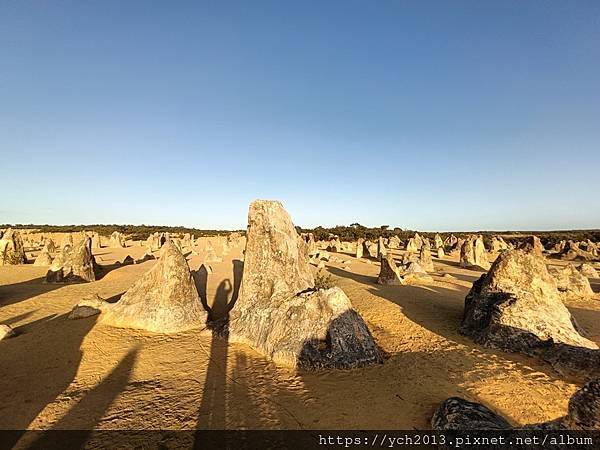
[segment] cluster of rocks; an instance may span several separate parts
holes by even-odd
[[[380,272],[377,281],[378,284],[387,285],[399,285],[414,284],[429,283],[434,280],[421,265],[418,261],[414,260],[413,261],[407,260],[398,265],[391,254],[388,254],[381,259]]]
[[[2,236],[0,239],[0,266],[9,265],[25,264],[27,261],[25,253],[23,241],[19,232],[10,228],[3,232]]]
[[[62,247],[59,254],[53,260],[45,277],[45,281],[49,283],[86,282],[91,282],[96,280],[98,269],[96,262],[92,254],[91,243],[91,239],[84,233],[82,233],[74,239],[70,239],[71,244],[67,243]]]

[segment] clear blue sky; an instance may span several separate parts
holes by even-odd
[[[281,199],[297,225],[307,226],[359,223],[372,226],[388,225],[423,230],[529,229],[600,228],[600,1],[272,1],[141,2],[129,1],[20,1],[0,2],[0,140],[2,193],[0,203],[0,223],[120,223],[182,225],[206,228],[245,228],[248,203],[255,198]]]

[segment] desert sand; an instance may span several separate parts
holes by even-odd
[[[433,283],[417,286],[384,286],[376,284],[380,263],[356,258],[348,253],[332,253],[336,262],[327,262],[325,269],[351,300],[355,309],[363,316],[385,357],[385,363],[359,369],[304,372],[279,367],[249,347],[228,342],[202,329],[167,335],[111,327],[98,322],[98,316],[68,321],[67,314],[85,296],[93,293],[114,301],[157,262],[153,260],[121,267],[114,263],[127,255],[140,259],[146,248],[132,245],[127,248],[94,248],[95,259],[103,268],[99,281],[79,284],[43,284],[47,268],[30,265],[0,266],[0,323],[12,326],[19,335],[0,343],[0,429],[427,429],[435,408],[450,395],[482,403],[506,417],[514,425],[547,421],[563,415],[569,398],[581,384],[558,375],[548,364],[525,356],[483,348],[458,333],[466,293],[483,271],[460,268],[457,257],[434,258]],[[235,248],[219,262],[210,264],[213,270],[205,280],[196,278],[201,296],[217,314],[224,314],[240,284],[242,247]],[[596,299],[567,303],[568,308],[590,339],[600,345],[600,302]],[[193,271],[201,266],[204,255],[188,255],[188,263]],[[596,294],[600,289],[600,279],[590,280]],[[403,255],[403,250],[393,250],[394,255]]]

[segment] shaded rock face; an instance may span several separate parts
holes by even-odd
[[[336,236],[331,239],[330,240],[326,250],[333,252],[340,252],[342,249],[342,245],[340,240],[338,236]]]
[[[568,299],[592,297],[594,294],[588,279],[572,265],[569,264],[563,268],[552,268],[550,271],[551,275],[555,278],[558,290],[562,293],[564,297]]]
[[[447,237],[444,241],[444,247],[445,247],[449,250],[450,250],[456,247],[458,243],[458,238],[452,234],[451,235]]]
[[[387,285],[400,285],[405,283],[399,273],[399,270],[391,254],[387,254],[386,256],[381,259],[380,272],[377,281],[378,284]]]
[[[549,274],[543,259],[521,250],[509,250],[500,254],[488,273],[483,275],[475,283],[465,299],[465,307],[460,332],[473,338],[476,342],[490,347],[540,356],[554,365],[557,370],[567,369],[571,366],[582,366],[582,370],[593,360],[598,360],[598,353],[596,344],[580,335],[575,329],[571,315],[562,302],[553,277]]]
[[[9,228],[4,233],[0,241],[0,266],[9,265],[25,264],[27,262],[22,239],[19,232]]]
[[[510,424],[503,418],[482,404],[468,401],[458,397],[451,397],[444,401],[436,410],[431,420],[431,425],[433,430],[443,431],[458,430],[507,430],[512,428]]]
[[[53,260],[52,256],[50,254],[46,249],[46,247],[45,246],[37,257],[34,262],[34,266],[49,266],[52,264]]]
[[[382,360],[365,322],[352,308],[351,302],[340,288],[314,290],[314,279],[307,257],[290,217],[279,202],[258,200],[252,203],[249,210],[247,238],[242,283],[239,296],[231,315],[228,327],[230,340],[248,344],[282,365],[312,369],[340,367],[357,367]]]
[[[595,256],[590,252],[581,249],[579,243],[569,240],[563,247],[561,252],[558,255],[561,259],[569,261],[577,260],[590,261],[594,260]]]
[[[533,252],[536,256],[540,257],[543,256],[544,250],[545,250],[540,240],[537,236],[529,236],[525,238],[523,244],[519,247],[522,249],[529,252]]]
[[[80,301],[75,305],[71,311],[68,316],[69,319],[77,319],[84,318],[96,315],[101,313],[105,309],[111,305],[107,303],[101,297],[96,294],[91,295],[86,297]]]
[[[434,271],[434,267],[430,248],[429,243],[426,239],[420,250],[419,263],[425,271]]]
[[[522,427],[512,427],[508,421],[482,404],[472,402],[456,397],[452,397],[444,401],[436,410],[431,420],[432,429],[438,431],[465,430],[571,430],[600,430],[600,380],[595,379],[588,382],[571,397],[566,415],[546,422],[526,425]],[[485,448],[507,448],[503,446],[488,446]],[[556,447],[548,447],[543,448],[565,448],[560,445]],[[517,448],[532,448],[525,445]]]
[[[46,282],[55,283],[82,282],[92,282],[96,280],[96,274],[97,268],[96,263],[91,251],[91,242],[90,238],[86,236],[81,236],[72,247],[68,246],[63,247],[60,254],[53,261],[46,275]]]
[[[163,245],[160,258],[154,266],[126,291],[117,303],[108,305],[101,317],[101,322],[118,327],[142,329],[157,333],[175,333],[190,329],[203,327],[206,323],[207,313],[202,306],[193,278],[186,260],[177,247],[172,242],[168,241]]]
[[[363,256],[364,256],[375,259],[377,258],[377,254],[378,250],[377,244],[374,243],[370,241],[367,240],[363,242]]]

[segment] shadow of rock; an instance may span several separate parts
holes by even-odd
[[[67,313],[57,317],[51,316],[17,328],[18,336],[3,343],[0,355],[0,377],[6,387],[0,391],[0,429],[24,430],[29,427],[36,428],[35,420],[39,413],[70,385],[76,375],[82,356],[80,347],[84,338],[95,324],[95,318],[91,318],[73,321],[67,319]],[[16,434],[14,442],[4,444],[11,448],[20,436]]]
[[[105,414],[114,400],[124,390],[128,383],[139,351],[138,346],[129,351],[127,355],[121,360],[116,368],[94,388],[84,394],[82,399],[68,411],[66,415],[56,422],[49,432],[45,432],[31,443],[19,442],[19,445],[24,444],[28,448],[48,449],[53,448],[82,448],[92,434],[94,428]],[[81,430],[76,433],[57,433],[56,430]]]
[[[21,302],[40,295],[59,289],[66,284],[57,284],[45,283],[45,277],[41,277],[13,284],[5,285],[0,286],[0,306],[6,306]]]

